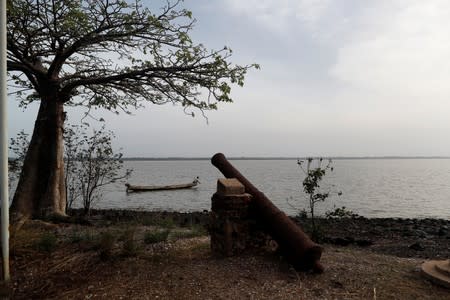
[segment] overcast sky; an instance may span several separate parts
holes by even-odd
[[[394,0],[379,1],[284,0],[186,0],[184,4],[198,21],[191,37],[209,48],[219,49],[225,45],[233,49],[232,61],[239,64],[258,63],[262,69],[248,72],[244,87],[232,88],[234,103],[220,105],[218,111],[208,113],[209,124],[201,117],[193,118],[185,115],[179,106],[150,106],[135,112],[132,116],[100,112],[96,114],[106,119],[108,128],[116,133],[115,145],[127,156],[165,157],[169,156],[208,157],[219,151],[231,156],[382,156],[390,155],[419,156],[450,155],[450,0]],[[9,101],[9,133],[12,137],[21,129],[31,132],[37,109],[34,105],[24,111]],[[81,113],[69,109],[69,120],[73,123],[79,122]]]

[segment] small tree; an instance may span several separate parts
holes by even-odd
[[[81,197],[81,193],[79,188],[77,188],[75,180],[77,176],[75,176],[77,169],[77,156],[79,151],[82,146],[82,137],[85,133],[85,129],[83,125],[79,126],[75,125],[70,125],[65,128],[64,135],[65,157],[65,179],[65,184],[67,200],[66,205],[66,211],[71,208],[74,202]]]
[[[75,202],[81,198],[85,213],[88,214],[92,204],[96,200],[100,197],[99,188],[130,175],[131,171],[126,169],[125,174],[121,173],[123,162],[121,159],[123,153],[114,153],[111,142],[115,136],[112,131],[106,130],[104,125],[98,130],[94,130],[92,136],[87,136],[88,125],[68,125],[64,132],[65,159],[65,182],[67,198],[68,198],[66,209],[70,209]],[[9,161],[10,177],[10,182],[19,175],[29,143],[29,135],[22,130],[15,138],[11,138],[10,145],[10,150],[14,153],[15,157]]]
[[[320,188],[320,183],[327,171],[333,171],[332,160],[328,158],[328,163],[322,168],[323,158],[317,159],[316,167],[312,166],[315,159],[311,158],[306,158],[306,168],[304,168],[304,160],[298,160],[297,163],[305,174],[306,176],[302,182],[303,190],[308,195],[309,205],[309,212],[311,216],[311,220],[312,234],[313,238],[318,236],[318,229],[315,222],[315,207],[316,203],[320,202],[324,202],[329,196],[330,192],[321,193]],[[338,193],[340,196],[341,192]]]
[[[122,153],[114,153],[112,146],[112,141],[115,136],[112,131],[106,130],[104,125],[100,130],[94,130],[91,136],[86,135],[86,127],[79,127],[69,133],[73,135],[67,139],[68,143],[66,150],[71,156],[67,156],[66,160],[68,175],[67,181],[70,203],[70,207],[75,199],[81,197],[85,213],[89,214],[92,204],[102,196],[98,188],[110,184],[127,177],[131,174],[131,170],[126,170],[125,175],[121,172],[123,164],[122,157]]]

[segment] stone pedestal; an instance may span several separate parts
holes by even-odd
[[[421,267],[423,275],[435,283],[450,288],[450,258],[449,260],[439,261],[433,260],[424,262]]]
[[[249,217],[249,206],[252,196],[246,193],[243,185],[236,179],[219,179],[217,185],[217,192],[213,195],[209,229],[211,238],[211,249],[213,253],[225,256],[232,256],[243,252],[247,247],[248,242],[250,238],[249,232],[250,232],[251,221]]]

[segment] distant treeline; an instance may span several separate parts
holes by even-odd
[[[450,156],[375,156],[353,157],[331,157],[323,156],[322,158],[336,160],[354,160],[387,159],[450,159]],[[128,161],[196,161],[209,160],[212,158],[206,157],[124,157],[119,160]],[[229,157],[226,159],[233,160],[288,160],[307,159],[307,157]],[[14,161],[18,159],[15,157],[9,157],[8,161]],[[315,158],[319,158],[321,157],[312,157]],[[80,159],[74,159],[78,161]]]
[[[450,159],[450,156],[373,156],[351,157],[329,157],[323,156],[323,158],[337,160],[359,160],[382,159]],[[128,161],[194,161],[209,160],[212,158],[206,157],[125,157],[121,160]],[[305,159],[308,157],[229,157],[228,160],[290,160]]]

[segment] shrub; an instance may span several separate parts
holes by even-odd
[[[48,252],[48,253],[52,252],[56,249],[57,239],[56,235],[53,233],[43,233],[45,234],[41,235],[37,243],[37,246],[40,251]]]
[[[110,232],[105,232],[101,234],[97,245],[97,249],[99,253],[99,255],[102,260],[106,260],[112,257],[112,250],[113,250],[116,239],[114,235]]]
[[[135,229],[133,228],[129,228],[131,229],[126,229],[122,236],[123,243],[122,248],[122,254],[127,257],[134,256],[136,256],[138,252],[138,246],[135,240]]]
[[[327,211],[325,215],[327,219],[331,219],[350,218],[355,218],[359,216],[359,215],[353,212],[352,210],[349,210],[344,206],[340,207],[335,207],[335,209],[330,211]]]
[[[169,229],[171,229],[175,227],[175,223],[173,219],[174,218],[169,217],[163,218],[158,216],[156,217],[147,217],[142,220],[142,224],[146,226],[155,226],[164,228]]]
[[[144,236],[144,243],[148,244],[152,244],[162,242],[168,241],[167,240],[170,233],[170,230],[166,229],[163,230],[151,231],[146,232]]]
[[[326,201],[330,194],[330,192],[321,192],[320,187],[321,181],[328,171],[333,172],[332,161],[330,158],[325,166],[322,166],[323,160],[322,158],[317,159],[315,166],[313,166],[315,159],[311,158],[307,158],[306,168],[303,168],[304,161],[298,159],[297,163],[302,170],[306,176],[302,182],[303,190],[308,196],[309,208],[309,213],[311,217],[311,235],[313,239],[317,240],[321,234],[319,229],[316,223],[315,206],[317,203]],[[339,197],[343,193],[338,192]]]
[[[315,205],[316,203],[325,201],[328,197],[330,193],[322,193],[319,191],[321,179],[325,176],[328,169],[332,170],[331,165],[331,159],[329,162],[323,169],[321,165],[323,159],[321,158],[319,159],[316,168],[311,167],[313,160],[312,158],[307,158],[307,167],[305,171],[306,176],[302,183],[304,192],[308,194],[310,213],[311,215],[312,225],[314,229],[315,209]],[[303,162],[299,161],[297,162],[301,166]]]
[[[69,242],[74,244],[79,243],[83,241],[83,237],[80,233],[73,231],[73,233],[72,231],[68,237],[69,241]]]
[[[193,226],[188,229],[190,230],[186,230],[173,232],[173,236],[178,239],[181,238],[192,238],[197,237],[204,236],[208,234],[207,230],[204,226],[200,225],[193,225]]]

